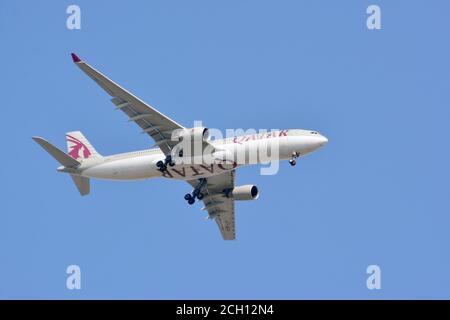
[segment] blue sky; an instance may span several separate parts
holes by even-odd
[[[260,1],[193,1],[76,1],[82,12],[82,30],[67,30],[66,23],[68,1],[0,1],[2,117],[0,129],[2,140],[0,239],[0,298],[132,298],[143,299],[282,298],[293,299],[316,298],[450,298],[449,209],[448,199],[449,161],[450,50],[447,1]],[[239,169],[237,184],[257,184],[262,192],[258,201],[237,203],[237,241],[224,243],[214,223],[205,220],[199,204],[189,208],[182,196],[191,188],[184,182],[160,180],[133,182],[93,181],[91,196],[80,198],[69,177],[55,171],[57,164],[30,139],[38,134],[64,148],[64,132],[81,129],[102,155],[147,148],[153,144],[110,103],[107,95],[73,65],[69,55],[72,51],[138,96],[187,127],[199,119],[207,126],[218,128],[306,128],[321,131],[330,141],[326,147],[302,160],[292,169],[286,161],[276,176],[260,176],[258,166]],[[82,290],[67,291],[65,269],[73,263],[82,267]],[[366,28],[366,7],[372,3],[382,7],[382,30],[370,31]],[[382,290],[366,289],[366,267],[372,264],[381,266]]]

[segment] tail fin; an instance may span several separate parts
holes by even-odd
[[[86,138],[80,131],[74,131],[66,133],[66,137],[68,153],[73,159],[80,160],[84,159],[98,157],[102,157],[100,155]]]

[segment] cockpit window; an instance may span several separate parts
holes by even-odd
[[[319,133],[316,131],[312,131],[309,133],[317,135]]]

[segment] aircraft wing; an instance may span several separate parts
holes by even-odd
[[[206,179],[206,184],[202,187],[201,191],[204,195],[203,201],[205,206],[204,206],[203,210],[207,210],[210,218],[215,220],[220,230],[224,240],[235,240],[236,237],[235,232],[235,212],[234,199],[226,197],[224,190],[233,188],[235,183],[235,171],[232,170]],[[196,188],[199,182],[198,180],[187,181],[195,188]]]
[[[142,132],[147,134],[153,139],[166,156],[179,141],[171,141],[171,137],[173,130],[184,128],[182,126],[144,102],[123,88],[83,61],[76,55],[72,53],[72,58],[75,64],[92,79],[112,97],[111,101],[122,111],[129,117],[129,121],[133,121],[142,128]]]

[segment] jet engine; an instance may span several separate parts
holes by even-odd
[[[227,193],[227,197],[232,198],[237,201],[242,200],[256,200],[259,196],[259,191],[256,185],[243,185],[243,186],[239,186],[235,187],[232,189]]]

